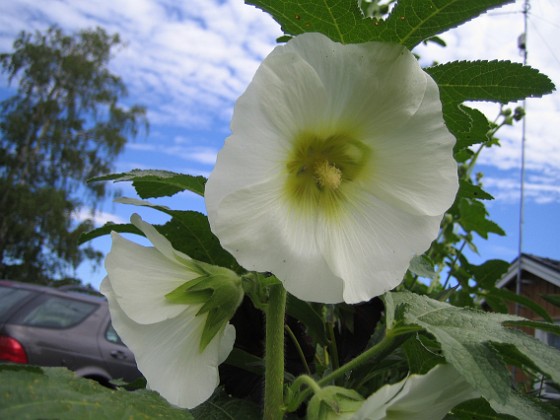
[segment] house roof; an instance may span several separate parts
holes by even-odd
[[[555,286],[560,287],[560,261],[548,258],[540,257],[530,254],[522,253],[520,257],[516,258],[511,264],[509,269],[499,282],[497,282],[496,287],[500,288],[505,286],[509,283],[516,280],[520,264],[523,271],[525,271],[535,275],[555,285]]]

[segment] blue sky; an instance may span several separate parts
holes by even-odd
[[[118,32],[127,45],[117,52],[111,64],[112,70],[123,78],[129,89],[129,101],[147,106],[151,128],[149,133],[128,144],[125,152],[116,163],[116,172],[127,171],[136,168],[164,169],[179,172],[207,175],[211,172],[217,153],[229,132],[229,122],[235,101],[250,81],[259,63],[274,46],[276,37],[283,35],[278,25],[265,14],[239,0],[192,0],[181,2],[170,0],[1,0],[0,31],[0,51],[10,51],[15,36],[22,30],[42,30],[54,23],[70,31],[102,25],[108,32]],[[560,260],[560,92],[541,99],[529,99],[527,105],[525,212],[523,251]],[[484,185],[497,199],[487,205],[492,218],[506,230],[507,237],[491,236],[489,240],[476,240],[481,256],[473,259],[481,261],[491,258],[511,260],[518,254],[519,174],[521,150],[521,124],[500,131],[502,147],[487,151],[481,158],[478,169],[485,174]],[[449,47],[422,46],[417,49],[423,64],[472,59],[504,59],[521,62],[516,39],[523,31],[523,0],[495,11],[442,35]],[[545,73],[560,86],[560,4],[555,0],[532,0],[529,14],[528,39],[528,63]],[[138,211],[148,222],[157,223],[164,221],[157,212],[106,201],[98,218],[100,225],[108,220],[126,222],[133,211]],[[205,211],[202,199],[187,192],[159,202],[175,208]],[[86,282],[98,286],[104,275],[103,267],[93,272],[89,264],[83,264],[76,273]],[[127,183],[116,184],[123,196],[134,196],[134,191]],[[492,105],[477,104],[492,119],[499,109]],[[106,253],[111,242],[106,238],[94,241],[95,246]],[[5,92],[7,81],[0,75],[0,88]],[[76,217],[84,217],[89,211],[84,209]]]

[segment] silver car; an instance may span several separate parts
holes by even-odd
[[[107,385],[112,379],[122,379],[128,383],[142,376],[136,366],[133,354],[121,341],[111,324],[107,303],[104,297],[73,291],[41,286],[32,284],[0,280],[0,362],[22,363],[43,366],[63,366],[74,371],[79,376],[92,379]]]

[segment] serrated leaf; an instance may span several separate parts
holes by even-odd
[[[490,343],[514,345],[521,354],[529,359],[538,369],[547,374],[556,382],[560,382],[560,352],[553,348],[517,330],[506,328],[503,324],[514,322],[526,322],[522,318],[512,315],[488,313],[457,307],[409,292],[388,293],[385,298],[388,311],[394,311],[399,305],[405,305],[404,322],[420,326],[433,335],[441,345],[444,356],[465,378],[472,386],[478,389],[496,411],[525,418],[550,418],[539,406],[513,391],[510,385],[510,374],[497,351]]]
[[[246,0],[245,3],[253,5],[268,13],[278,22],[285,33],[291,35],[296,35],[308,32],[318,32],[324,34],[334,41],[344,43],[358,43],[373,40],[380,40],[379,35],[380,31],[375,25],[381,22],[371,19],[365,18],[356,0],[323,0],[319,2],[295,0]]]
[[[537,70],[519,63],[513,63],[509,61],[455,61],[424,69],[436,82],[440,90],[440,95],[443,102],[449,102],[460,103],[466,101],[489,101],[501,103],[506,103],[530,97],[540,97],[554,90],[554,85],[548,77]]]
[[[416,337],[407,340],[402,346],[408,361],[410,374],[425,374],[438,364],[441,363],[444,358],[440,353],[441,351],[439,343],[427,337],[423,334],[417,334]]]
[[[132,224],[118,224],[109,222],[99,228],[94,229],[80,236],[79,243],[82,244],[89,241],[102,236],[109,235],[113,231],[121,233],[131,233],[135,234],[142,235],[142,232]]]
[[[0,419],[44,419],[48,418],[67,419],[84,419],[88,418],[111,419],[122,419],[126,418],[143,419],[163,418],[168,419],[194,419],[188,411],[174,408],[155,392],[146,390],[129,391],[121,390],[112,390],[88,379],[80,378],[65,368],[41,368],[24,366],[2,365],[0,369]]]
[[[195,176],[167,171],[161,170],[142,170],[136,169],[128,172],[103,176],[92,179],[90,182],[107,181],[122,182],[127,181],[131,181],[139,196],[144,199],[171,196],[179,192],[186,191],[190,191],[204,197],[206,178],[202,176]]]
[[[456,153],[461,151],[474,144],[482,143],[488,141],[488,133],[490,128],[488,120],[484,114],[477,110],[458,103],[448,101],[442,103],[445,123],[448,128],[456,138],[456,143],[454,149]]]
[[[380,20],[365,18],[356,0],[323,0],[318,2],[295,0],[246,0],[246,4],[251,4],[270,14],[280,24],[285,34],[296,35],[308,32],[320,32],[337,42],[346,43],[358,43],[372,41],[396,42],[411,48],[423,41],[471,19],[492,8],[512,2],[514,0],[433,0],[427,1],[399,0],[387,20]]]
[[[493,259],[487,261],[480,265],[469,265],[469,271],[473,274],[475,279],[480,286],[487,289],[492,288],[501,277],[506,273],[511,264],[503,260]]]
[[[475,200],[463,199],[459,200],[460,222],[461,226],[467,231],[474,231],[482,237],[487,239],[489,233],[494,233],[504,237],[505,233],[501,227],[491,220],[487,219],[488,214],[485,207],[482,202]]]
[[[473,183],[469,181],[464,179],[460,179],[459,184],[460,184],[459,189],[458,196],[462,197],[483,200],[493,200],[494,197],[482,189],[482,187],[478,185],[474,185]]]
[[[380,40],[397,42],[411,49],[423,41],[472,19],[492,8],[499,7],[515,0],[431,0],[427,1],[405,0],[399,0],[387,20],[380,26],[379,35],[377,35]]]

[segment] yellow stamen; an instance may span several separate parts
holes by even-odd
[[[326,160],[324,160],[317,163],[314,167],[314,172],[315,178],[319,185],[323,188],[333,190],[337,190],[341,183],[342,177],[342,173],[340,169]]]

